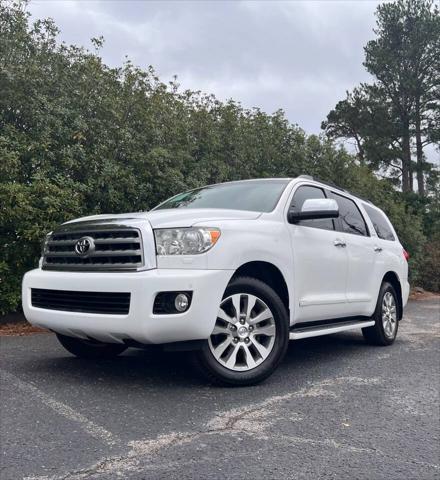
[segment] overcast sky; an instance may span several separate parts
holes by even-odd
[[[290,121],[297,124],[309,133],[319,133],[321,122],[337,101],[345,97],[345,91],[370,78],[363,67],[363,47],[374,35],[372,31],[375,23],[374,11],[379,2],[374,0],[268,1],[141,1],[31,0],[29,10],[37,18],[52,17],[61,30],[61,40],[90,47],[90,38],[103,35],[105,39],[102,55],[106,63],[112,66],[122,65],[126,55],[136,64],[143,67],[153,65],[162,81],[168,81],[176,74],[182,87],[212,93],[223,100],[231,98],[241,102],[245,107],[259,107],[270,114],[282,107]]]

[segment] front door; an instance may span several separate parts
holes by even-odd
[[[295,312],[295,322],[302,322],[335,318],[344,316],[346,304],[346,297],[345,293],[348,267],[347,252],[340,234],[335,229],[335,222],[329,218],[322,220],[304,220],[294,224],[289,224],[294,263],[296,307]],[[325,198],[324,191],[319,187],[308,185],[300,185],[295,191],[289,208],[300,211],[305,200],[311,198]]]

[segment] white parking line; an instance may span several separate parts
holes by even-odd
[[[80,413],[63,403],[56,400],[49,395],[43,392],[33,385],[23,381],[14,375],[4,370],[0,369],[0,381],[8,381],[25,393],[31,394],[38,398],[44,405],[50,408],[58,414],[70,420],[78,423],[84,431],[93,437],[101,441],[110,446],[120,443],[120,439],[101,426],[96,424]]]

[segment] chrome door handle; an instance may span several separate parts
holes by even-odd
[[[374,251],[380,253],[383,249],[381,247],[377,246],[375,246],[374,249]]]
[[[338,239],[334,240],[334,246],[339,247],[346,247],[346,242],[342,240]]]

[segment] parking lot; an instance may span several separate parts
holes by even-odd
[[[289,478],[294,479],[432,479],[440,477],[439,426],[440,302],[439,297],[409,303],[395,344],[391,347],[373,347],[365,344],[359,331],[291,343],[285,360],[276,373],[263,384],[252,388],[226,389],[208,385],[196,376],[184,353],[154,353],[130,349],[117,359],[96,363],[75,359],[62,349],[52,334],[1,338],[1,429],[2,479],[109,479],[113,478],[154,479],[224,478],[233,479]]]

